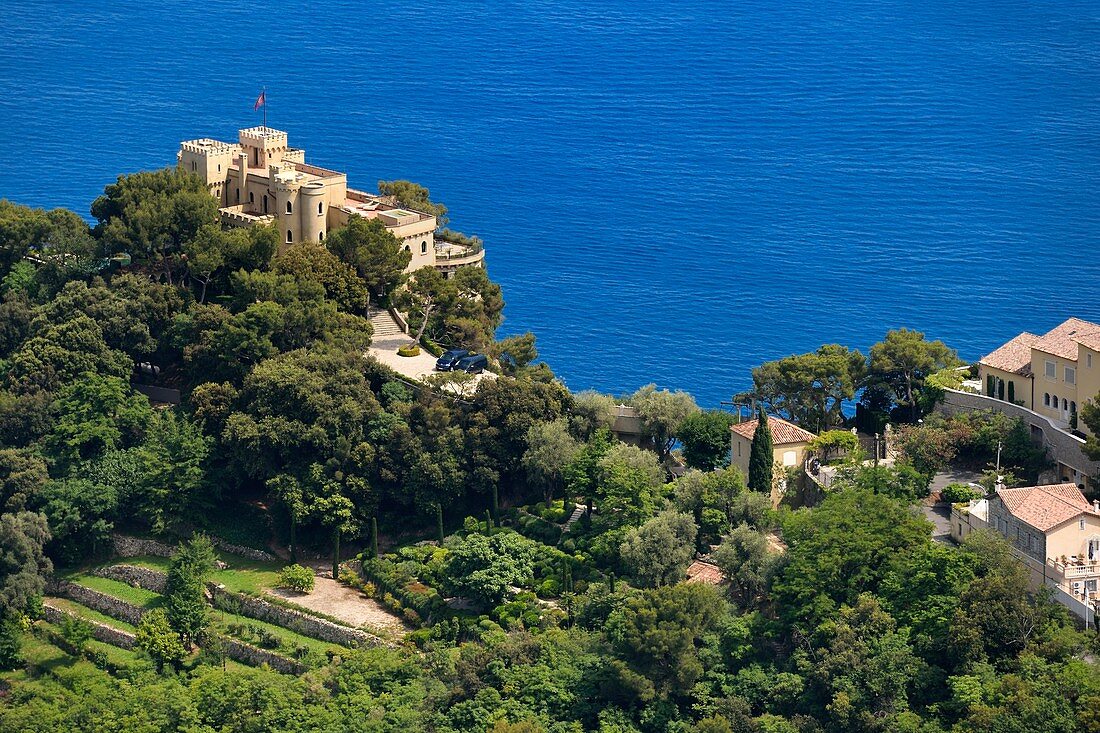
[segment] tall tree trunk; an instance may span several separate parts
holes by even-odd
[[[290,545],[289,549],[290,553],[290,559],[292,563],[297,563],[296,548],[296,532],[297,518],[295,513],[291,510],[290,523]]]
[[[340,554],[341,530],[339,529],[334,530],[333,545],[332,578],[336,580],[339,574]]]

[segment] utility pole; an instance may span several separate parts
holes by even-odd
[[[1003,442],[999,440],[997,446],[996,470],[995,468],[996,475],[995,490],[1005,488],[1004,482],[1004,478],[1001,474],[1001,454],[1003,446]]]

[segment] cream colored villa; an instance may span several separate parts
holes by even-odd
[[[1100,394],[1100,325],[1075,318],[1070,318],[1042,336],[1024,332],[978,361],[983,394],[996,399],[1016,403],[1047,417],[1061,427],[1088,433],[1087,428],[1076,420],[1080,404]]]
[[[181,142],[177,158],[179,168],[202,176],[212,195],[219,200],[222,223],[228,227],[275,223],[284,246],[299,241],[323,241],[331,230],[343,226],[352,215],[381,220],[412,255],[408,272],[430,264],[448,276],[461,266],[484,266],[484,249],[436,239],[437,219],[431,214],[401,207],[388,198],[349,188],[346,174],[305,163],[305,150],[288,146],[288,133],[266,127],[255,127],[240,130],[237,144],[204,138]]]
[[[814,434],[778,417],[768,416],[768,422],[772,435],[775,465],[783,467],[801,466],[805,463],[808,443],[816,437]],[[731,425],[731,452],[732,464],[739,466],[747,476],[753,436],[758,423],[758,418]]]

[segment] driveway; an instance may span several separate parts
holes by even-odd
[[[955,544],[950,537],[950,522],[951,504],[941,501],[933,501],[931,497],[921,504],[922,513],[933,525],[932,536],[933,540],[949,544]],[[938,498],[939,492],[948,485],[954,483],[976,483],[981,477],[980,472],[949,467],[934,476],[930,486],[930,490],[933,496]]]

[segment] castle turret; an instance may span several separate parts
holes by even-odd
[[[199,176],[222,205],[227,205],[225,186],[231,165],[237,150],[236,146],[215,140],[204,138],[182,142],[177,158],[178,167],[182,170]]]
[[[327,206],[325,198],[325,185],[317,180],[304,185],[301,189],[299,198],[300,204],[300,222],[302,238],[309,241],[323,241],[327,227]]]

